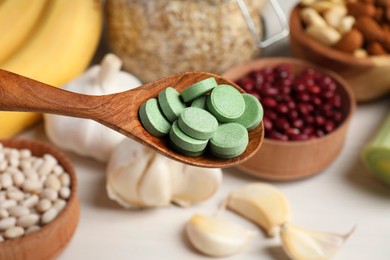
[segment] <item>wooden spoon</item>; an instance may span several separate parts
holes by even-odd
[[[123,134],[128,137],[145,145],[168,157],[187,164],[203,167],[220,168],[236,165],[246,160],[258,150],[264,138],[263,123],[249,133],[249,143],[244,153],[237,157],[230,159],[221,159],[214,157],[208,153],[198,157],[188,157],[177,153],[170,148],[168,138],[157,138],[149,134],[142,126],[138,116],[139,107],[150,98],[156,97],[161,91],[170,86],[181,92],[194,83],[209,77],[214,77],[219,84],[229,84],[243,92],[237,85],[219,76],[203,72],[188,72],[174,75],[143,85],[138,88],[119,93],[97,96],[80,94],[60,89],[4,70],[0,70],[0,110],[9,111],[41,112],[76,117],[92,119]]]

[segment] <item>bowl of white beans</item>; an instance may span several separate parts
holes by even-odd
[[[71,239],[77,227],[79,220],[79,202],[77,198],[77,184],[75,170],[70,160],[60,151],[51,145],[36,141],[24,139],[11,139],[0,142],[0,260],[17,259],[54,259],[63,251]]]

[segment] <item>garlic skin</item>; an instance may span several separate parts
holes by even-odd
[[[200,168],[187,165],[178,162],[161,155],[149,148],[130,139],[124,139],[113,152],[107,166],[106,175],[106,188],[109,198],[117,202],[122,206],[126,208],[139,208],[168,206],[174,203],[180,206],[188,206],[205,200],[212,196],[220,187],[222,180],[222,173],[221,169]]]
[[[209,256],[220,257],[232,255],[244,249],[252,240],[256,234],[254,231],[245,229],[235,223],[217,218],[198,214],[195,214],[189,221],[186,226],[186,233],[193,246],[201,252]]]
[[[107,162],[114,148],[126,137],[115,131],[92,120],[61,116],[59,115],[45,114],[44,117],[46,133],[52,143],[65,150],[71,151],[79,155],[90,157],[102,162]],[[114,54],[107,54],[104,58],[101,65],[97,65],[93,66],[77,78],[62,87],[63,89],[79,93],[91,95],[99,95],[110,94],[125,91],[140,86],[141,82],[136,78],[128,73],[120,71],[121,61]]]
[[[331,259],[339,250],[347,239],[353,232],[355,228],[346,234],[340,234],[323,232],[307,230],[289,223],[285,223],[281,229],[281,237],[284,249],[291,259],[298,260],[322,260]]]
[[[205,200],[211,196],[217,191],[220,186],[222,182],[222,173],[221,169],[215,168],[202,168],[171,161],[178,164],[178,168],[177,168],[171,172],[172,190],[172,202],[183,207],[186,207],[191,205]]]
[[[279,227],[290,219],[290,209],[286,199],[282,193],[270,184],[263,183],[252,183],[241,187],[229,194],[226,203],[227,208],[252,221],[264,229],[270,237],[274,237],[276,232],[275,229]]]

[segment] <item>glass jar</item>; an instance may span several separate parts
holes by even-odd
[[[220,74],[235,65],[249,60],[259,54],[260,49],[257,45],[253,33],[253,29],[261,38],[262,32],[261,13],[265,0],[244,0],[246,7],[253,22],[251,31],[237,0],[108,0],[106,4],[107,10],[107,25],[109,45],[113,52],[123,60],[124,68],[145,82],[151,81],[174,73],[197,70]]]

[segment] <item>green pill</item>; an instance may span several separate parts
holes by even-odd
[[[229,85],[219,85],[213,89],[207,100],[207,108],[219,121],[224,123],[228,122],[232,122],[236,120],[241,116],[242,116],[245,110],[245,101],[242,95],[238,90],[233,87]]]
[[[178,120],[178,125],[183,132],[189,136],[196,139],[206,140],[211,138],[214,134],[218,127],[218,122],[214,116],[207,111],[199,108],[193,107],[188,107],[183,110]]]
[[[175,121],[172,126],[169,133],[170,140],[177,149],[180,153],[187,152],[196,153],[203,152],[207,146],[208,140],[203,140],[195,139],[187,135],[179,128],[178,123],[179,122]]]
[[[181,93],[181,96],[184,102],[188,102],[193,100],[198,97],[210,91],[216,87],[218,85],[214,77],[210,77],[210,78],[205,79],[196,83],[192,85],[186,89]]]
[[[165,116],[170,122],[174,122],[178,117],[184,108],[186,107],[184,103],[181,101],[179,92],[178,92],[174,89],[172,87],[168,87],[163,91],[159,93],[158,98],[158,102],[162,111]]]
[[[242,94],[243,97],[245,102],[245,110],[242,116],[235,121],[235,122],[240,124],[242,125],[249,131],[255,128],[259,125],[262,120],[263,116],[263,109],[261,104],[258,99],[254,96],[249,94]]]
[[[190,157],[195,157],[199,156],[203,154],[205,150],[204,150],[197,152],[191,152],[184,150],[177,146],[171,141],[170,140],[170,144],[173,149],[174,150],[183,155]]]
[[[248,144],[249,139],[248,132],[245,127],[240,124],[236,123],[227,123],[219,126],[213,137],[210,140],[210,150],[213,155],[220,158],[232,158],[238,156],[244,152]]]
[[[161,111],[158,105],[157,99],[153,98],[150,99],[141,106],[139,110],[139,117],[142,124],[145,129],[152,135],[156,137],[161,137],[169,133],[170,127],[171,129],[171,124],[166,120]]]
[[[207,96],[203,95],[204,96],[201,96],[192,101],[191,106],[191,107],[195,107],[203,109],[207,109]]]

